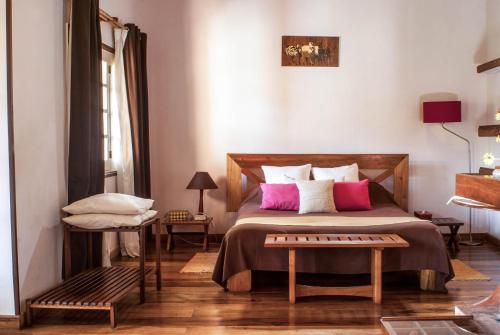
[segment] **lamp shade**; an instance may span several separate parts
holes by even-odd
[[[461,122],[461,101],[435,101],[431,102],[423,102],[423,123],[440,123],[457,122]]]
[[[208,173],[209,172],[196,172],[195,174],[187,186],[186,189],[197,189],[201,190],[206,189],[217,189],[218,187]]]

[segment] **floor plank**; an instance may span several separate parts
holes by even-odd
[[[76,311],[48,312],[42,311],[37,313],[34,327],[15,333],[16,334],[170,334],[202,335],[219,334],[276,334],[381,334],[379,320],[380,316],[405,315],[441,315],[452,314],[454,305],[475,302],[489,294],[500,281],[500,248],[490,244],[474,247],[463,246],[458,258],[478,270],[492,277],[491,281],[448,282],[449,294],[422,292],[416,289],[398,285],[385,285],[383,291],[383,305],[375,306],[370,299],[351,297],[315,297],[302,299],[295,305],[289,305],[286,283],[261,287],[251,293],[228,293],[211,281],[211,274],[179,273],[187,261],[199,250],[186,244],[177,243],[173,252],[162,256],[163,289],[160,293],[155,290],[154,276],[148,277],[146,303],[139,306],[139,293],[136,289],[117,306],[118,328],[110,330],[107,313],[92,311],[86,312]],[[114,263],[133,266],[135,262],[126,258]],[[153,265],[153,254],[149,253],[147,261],[149,265]]]

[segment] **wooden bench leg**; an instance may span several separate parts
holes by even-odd
[[[162,286],[161,277],[161,223],[159,219],[157,219],[155,225],[156,230],[155,234],[156,262],[156,285],[157,291],[160,291]]]
[[[117,323],[116,322],[116,316],[115,309],[114,305],[111,305],[110,310],[110,324],[111,328],[116,328]]]
[[[371,248],[371,283],[373,291],[373,295],[372,299],[375,304],[380,304],[382,299],[382,252],[383,248]]]
[[[291,304],[295,304],[296,300],[296,265],[295,261],[296,255],[296,250],[291,248],[289,250],[289,301]]]

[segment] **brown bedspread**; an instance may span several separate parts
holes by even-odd
[[[410,247],[389,249],[383,251],[383,272],[419,270],[429,269],[436,271],[436,291],[446,291],[445,283],[451,279],[454,275],[444,241],[438,228],[428,221],[412,221],[412,217],[394,204],[375,194],[371,196],[373,209],[369,211],[351,212],[343,212],[339,214],[322,214],[361,217],[370,216],[374,217],[387,216],[401,217],[408,216],[408,222],[373,226],[341,226],[329,227],[289,226],[266,224],[257,224],[247,223],[234,226],[227,232],[223,240],[213,274],[213,280],[224,287],[228,279],[239,272],[246,270],[273,271],[288,271],[288,253],[287,249],[263,248],[266,235],[270,233],[362,233],[396,233],[409,242]],[[370,273],[370,249],[299,249],[297,253],[296,263],[297,271],[307,273],[346,274],[363,274]],[[297,212],[263,210],[259,208],[261,195],[257,194],[245,202],[240,208],[238,218],[266,216],[297,216]]]

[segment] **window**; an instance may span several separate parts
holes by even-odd
[[[113,153],[111,143],[112,138],[111,129],[111,112],[110,108],[111,94],[111,65],[112,55],[110,52],[103,50],[102,54],[103,56],[101,73],[102,75],[101,81],[102,93],[102,120],[104,143],[104,159],[105,163],[106,171],[112,170],[111,165],[111,158],[113,158]]]

